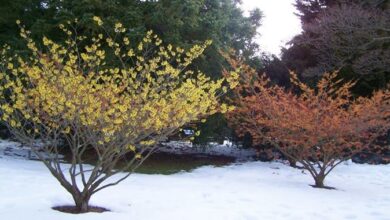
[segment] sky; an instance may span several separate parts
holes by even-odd
[[[280,55],[281,48],[287,42],[293,37],[301,32],[301,26],[299,18],[294,14],[296,8],[293,6],[294,0],[243,0],[243,5],[241,6],[246,12],[252,9],[257,7],[262,11],[264,16],[261,27],[259,29],[259,36],[257,40],[263,53],[264,52],[272,53],[276,55]]]

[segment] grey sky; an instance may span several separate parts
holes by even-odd
[[[243,0],[242,8],[246,11],[257,7],[264,13],[264,17],[262,25],[259,29],[260,36],[257,40],[261,47],[262,51],[271,53],[279,55],[281,47],[293,37],[301,32],[301,27],[299,18],[294,14],[296,8],[293,6],[294,0]]]

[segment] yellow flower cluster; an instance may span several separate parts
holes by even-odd
[[[127,37],[115,38],[99,34],[82,49],[77,46],[88,37],[75,35],[70,29],[60,24],[60,28],[68,37],[64,44],[58,44],[47,38],[43,38],[44,51],[39,51],[27,31],[22,28],[21,35],[26,41],[33,55],[27,59],[18,55],[10,56],[8,46],[2,49],[0,55],[0,92],[3,96],[0,107],[1,120],[16,128],[22,128],[25,124],[40,125],[31,127],[33,133],[42,131],[36,128],[45,128],[45,132],[60,131],[65,136],[75,128],[101,134],[96,142],[97,145],[103,145],[117,139],[118,135],[126,140],[123,147],[135,152],[135,146],[152,146],[156,143],[151,137],[168,133],[194,120],[199,120],[220,110],[218,100],[224,84],[235,84],[233,79],[213,81],[202,73],[186,70],[193,60],[200,56],[211,41],[207,41],[202,45],[195,45],[188,51],[168,45],[164,47],[161,40],[150,30],[138,45],[137,49],[131,48]],[[126,30],[121,23],[117,23],[114,28],[119,35]],[[104,22],[98,17],[92,18],[99,26]],[[117,65],[110,61],[114,56],[118,59]],[[223,104],[223,111],[228,110],[227,106]],[[149,51],[149,55],[145,57],[145,51]],[[152,48],[157,48],[150,52]]]
[[[93,19],[99,26],[102,26],[103,24],[103,22],[100,17],[96,16],[94,16]]]

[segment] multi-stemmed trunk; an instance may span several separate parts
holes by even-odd
[[[314,180],[314,185],[311,186],[318,188],[333,189],[333,187],[329,187],[324,184],[324,181],[327,175],[337,166],[342,162],[350,158],[350,157],[341,158],[333,159],[330,157],[325,155],[321,158],[311,155],[310,157],[298,154],[295,151],[291,152],[279,146],[279,143],[271,142],[274,147],[282,152],[286,157],[290,163],[290,166],[297,167],[297,163],[303,166],[299,168],[301,168],[308,171]]]
[[[125,159],[125,157],[128,152],[124,150],[123,152],[116,152],[114,147],[108,146],[102,150],[101,156],[94,164],[93,168],[88,168],[85,166],[83,158],[88,146],[84,145],[85,146],[77,148],[71,143],[69,143],[72,153],[72,157],[68,168],[64,168],[62,160],[57,154],[46,156],[39,151],[33,148],[33,152],[37,155],[40,160],[44,163],[51,173],[59,182],[72,196],[75,205],[71,212],[82,213],[93,211],[89,205],[91,197],[96,193],[105,188],[116,185],[128,177],[153,153],[156,146],[152,146],[143,148],[138,153],[143,156],[139,159],[134,156],[123,165],[125,166],[117,167],[117,166],[120,161]],[[47,152],[58,152],[58,146],[54,145],[48,145],[44,150]],[[117,179],[110,182],[106,180],[119,173],[123,173],[123,175]],[[99,149],[91,148],[98,152]],[[66,169],[70,173],[66,174]],[[54,149],[46,149],[50,147]]]
[[[320,175],[314,176],[313,177],[315,181],[315,185],[313,185],[314,187],[319,188],[329,188],[324,185],[325,175],[318,174]]]
[[[330,189],[332,187],[329,187],[325,186],[324,181],[328,173],[328,166],[327,164],[323,164],[321,165],[318,163],[313,164],[311,161],[303,160],[299,162],[303,164],[303,168],[309,171],[314,180],[314,185],[312,185],[313,187],[320,188],[326,188]],[[319,170],[316,169],[316,167],[317,165]],[[332,166],[331,169],[333,169]]]
[[[91,196],[92,195],[76,195],[72,194],[75,204],[76,207],[78,212],[83,213],[85,213],[89,211],[89,203]]]
[[[324,183],[325,179],[330,172],[338,165],[345,160],[333,160],[322,162],[314,162],[314,163],[309,160],[303,160],[299,162],[303,164],[304,169],[308,170],[312,177],[313,177],[315,184],[311,186],[318,188],[333,189],[335,188],[327,186]]]

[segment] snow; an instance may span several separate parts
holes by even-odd
[[[57,219],[94,220],[107,219],[168,220],[183,219],[189,220],[208,219],[243,219],[247,220],[264,219],[361,219],[390,220],[390,165],[360,165],[349,162],[341,165],[328,177],[327,185],[334,186],[337,190],[316,189],[309,186],[312,182],[311,177],[305,172],[287,166],[278,162],[267,163],[257,162],[238,163],[224,167],[202,167],[191,172],[186,172],[170,175],[155,175],[135,174],[120,184],[102,191],[95,195],[92,199],[92,205],[102,206],[112,211],[104,213],[91,213],[76,215],[62,213],[51,209],[51,206],[73,204],[70,196],[56,181],[39,161],[32,161],[3,155],[0,159],[0,219],[33,219],[48,220]]]
[[[14,158],[25,159],[38,160],[38,157],[33,153],[32,152],[29,147],[23,145],[23,144],[16,142],[5,140],[0,140],[0,158],[5,157],[10,157]],[[33,145],[39,149],[44,145],[39,141],[38,141]],[[46,158],[49,156],[53,156],[42,152],[43,153],[40,154]],[[61,155],[57,156],[61,159],[63,158],[63,155]]]
[[[177,154],[194,155],[200,154],[218,156],[225,156],[232,157],[239,161],[250,160],[256,156],[256,151],[253,149],[241,148],[243,147],[232,144],[232,142],[226,140],[221,144],[210,142],[207,146],[199,145],[195,145],[188,141],[172,141],[164,143],[158,149],[159,152],[173,153]]]

